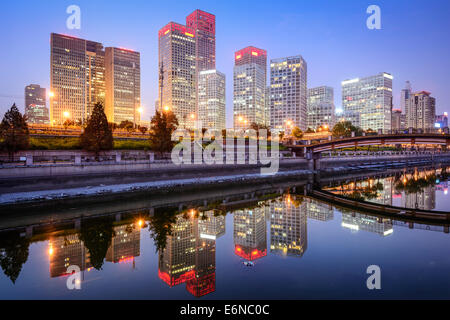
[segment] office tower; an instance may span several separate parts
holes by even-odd
[[[393,76],[387,73],[380,73],[380,74],[363,78],[358,78],[342,81],[342,100],[345,116],[351,121],[353,125],[360,127],[364,130],[372,129],[376,131],[380,129],[387,132],[391,129],[392,93],[392,86]]]
[[[267,256],[267,250],[266,213],[265,204],[251,209],[247,209],[237,210],[233,212],[234,232],[235,254],[245,259],[252,261]]]
[[[171,22],[159,30],[159,66],[162,71],[162,80],[159,85],[160,101],[160,111],[169,110],[173,112],[177,118],[179,123],[179,128],[194,128],[197,115],[197,97],[196,44],[196,33],[194,29],[185,26],[174,22]]]
[[[376,217],[355,212],[356,213],[346,213],[342,212],[342,227],[355,231],[359,231],[360,230],[375,233],[383,236],[387,236],[393,233],[393,225],[391,219],[380,218]]]
[[[393,109],[392,112],[392,130],[395,131],[399,131],[403,129],[404,129],[404,123],[402,123],[402,117],[403,115],[401,110],[399,109]]]
[[[307,218],[325,222],[325,221],[329,221],[334,219],[334,211],[333,206],[325,202],[321,202],[317,200],[314,200],[309,198],[305,198],[304,201],[306,202],[307,210]]]
[[[35,84],[31,84],[25,87],[25,114],[27,118],[27,122],[33,124],[49,124],[49,111],[46,105],[46,89],[42,88],[38,85]]]
[[[403,88],[401,92],[400,101],[401,111],[405,112],[406,108],[406,101],[409,100],[410,96],[411,96],[412,90],[410,81],[406,81],[406,84],[404,90]]]
[[[221,130],[226,129],[226,105],[225,101],[226,97],[225,85],[226,81],[224,74],[216,70],[207,70],[199,72],[198,91],[198,100],[199,104],[198,111],[198,118],[201,122],[202,126],[207,129]]]
[[[112,239],[111,244],[106,254],[106,261],[116,263],[126,262],[132,260],[136,257],[140,256],[140,228],[138,228],[133,224],[123,224],[125,225],[115,226],[114,229],[114,235]]]
[[[248,129],[254,123],[258,125],[266,125],[265,108],[265,97],[267,77],[267,51],[250,46],[235,52],[235,62],[233,79],[234,85],[233,91],[234,93],[234,129]]]
[[[79,238],[79,234],[69,234],[67,235],[51,238],[49,242],[50,274],[51,278],[68,275],[67,270],[69,266],[78,266],[81,272],[91,267],[90,260],[90,255],[83,242]]]
[[[225,217],[222,215],[215,216],[213,210],[202,213],[202,218],[198,222],[198,226],[199,234],[200,238],[204,239],[208,239],[215,240],[224,235],[225,233]]]
[[[315,130],[320,127],[325,127],[332,128],[335,122],[334,90],[330,87],[324,86],[313,88],[308,89],[307,119],[307,127]]]
[[[441,129],[448,128],[448,114],[447,112],[443,112],[445,113],[441,115],[436,115],[435,126],[436,128]]]
[[[216,69],[216,48],[215,25],[215,15],[200,10],[196,10],[186,18],[186,26],[194,30],[196,37],[196,45],[195,54],[197,63],[196,67],[197,73],[206,70],[212,70]]]
[[[270,229],[271,241],[270,248],[272,253],[280,255],[285,255],[295,257],[302,257],[307,248],[307,204],[303,200],[298,200],[289,195],[288,195],[281,199],[270,203],[270,220],[271,224]]]
[[[182,215],[178,215],[176,221],[172,226],[172,233],[167,238],[166,246],[163,251],[159,253],[159,266],[158,273],[159,277],[171,287],[184,283],[188,280],[192,279],[195,275],[194,267],[195,269],[196,241],[196,225],[194,219],[185,219]]]
[[[406,120],[407,128],[419,129],[430,132],[434,130],[435,126],[435,105],[436,103],[435,98],[431,97],[431,92],[421,91],[416,93],[411,94],[410,98],[406,101]]]
[[[140,82],[141,78],[140,69],[140,53],[126,49],[108,47],[105,51],[105,93],[106,91],[105,112],[109,122],[120,124],[123,121],[129,121],[135,124],[139,124],[140,120],[141,103],[140,92]]]
[[[51,33],[51,65],[50,110],[50,118],[51,124],[61,124],[68,120],[83,122],[84,123],[90,115],[95,104],[98,102],[104,103],[105,97],[105,67],[104,62],[105,54],[102,44],[95,42],[59,34]]]
[[[306,130],[307,126],[307,62],[299,55],[297,56],[289,57],[271,60],[271,70],[270,79],[271,87],[270,91],[271,97],[271,108],[270,112],[271,120],[271,127],[276,130],[281,131],[290,132],[293,128],[298,127],[302,130]]]

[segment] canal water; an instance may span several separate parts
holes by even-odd
[[[430,225],[376,217],[357,209],[343,208],[305,196],[303,191],[287,187],[284,193],[269,193],[263,196],[230,198],[225,202],[210,203],[207,207],[160,207],[151,212],[142,209],[117,215],[104,212],[104,216],[56,226],[50,230],[36,231],[29,235],[21,229],[0,232],[0,299],[292,299],[412,299],[419,298],[450,299],[450,237],[447,227],[438,224]],[[379,204],[429,210],[450,211],[447,170],[423,170],[419,169],[382,178],[372,177],[341,182],[323,189],[352,198],[375,202]],[[368,266],[379,266],[381,289],[368,290]]]

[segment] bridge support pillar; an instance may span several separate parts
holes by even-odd
[[[75,165],[81,165],[81,156],[82,155],[79,154],[75,155]]]
[[[444,228],[444,233],[448,234],[449,232],[449,225],[445,225]]]
[[[414,229],[414,223],[413,222],[409,222],[409,227],[410,229]]]
[[[31,154],[27,154],[26,157],[26,165],[28,166],[33,165],[33,155]]]
[[[150,208],[149,210],[149,214],[150,216],[154,216],[155,210],[154,208]]]

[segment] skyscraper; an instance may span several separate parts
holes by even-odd
[[[226,105],[225,101],[226,97],[225,86],[225,75],[215,70],[207,70],[199,72],[198,93],[198,99],[199,103],[198,117],[202,124],[203,128],[218,130],[220,131],[226,128]]]
[[[270,123],[272,128],[279,131],[289,131],[298,126],[302,130],[306,130],[307,122],[307,62],[299,55],[297,56],[289,57],[271,60],[271,73],[270,77],[271,81],[270,97],[271,108],[270,113],[271,119]]]
[[[68,120],[84,122],[90,115],[94,105],[98,102],[104,102],[105,94],[105,67],[104,62],[105,54],[102,44],[95,42],[59,34],[51,33],[51,64],[50,111],[50,119],[52,124],[61,124]]]
[[[49,111],[46,105],[46,89],[42,88],[38,85],[34,84],[31,84],[25,87],[25,114],[27,118],[28,123],[39,124],[47,124],[49,121]]]
[[[393,109],[392,112],[392,130],[397,131],[404,129],[404,114],[402,114],[402,111],[398,109]]]
[[[392,86],[393,76],[387,73],[382,73],[364,78],[358,78],[342,81],[342,104],[344,109],[345,117],[349,119],[353,125],[360,127],[364,130],[370,129],[375,130],[381,129],[385,131],[391,130],[392,93]]]
[[[334,92],[333,88],[325,86],[313,88],[308,89],[308,105],[307,118],[308,122],[307,127],[315,130],[322,126],[328,126],[328,128],[332,128],[335,122],[335,113],[334,96]]]
[[[406,122],[407,128],[420,129],[427,131],[431,131],[434,130],[435,120],[435,105],[436,103],[435,98],[431,97],[431,93],[426,91],[420,91],[412,94],[406,103]]]
[[[197,63],[196,54],[196,30],[177,23],[171,22],[159,30],[159,66],[162,71],[162,80],[159,85],[160,99],[160,111],[170,110],[174,113],[178,120],[180,128],[193,128],[197,117],[197,74],[196,67]]]
[[[250,46],[235,52],[235,63],[233,80],[234,84],[234,99],[233,103],[234,107],[234,129],[247,129],[254,123],[261,125],[266,125],[265,110],[265,97],[267,77],[267,51]]]
[[[194,29],[196,36],[196,48],[195,52],[197,64],[196,68],[198,73],[205,70],[212,70],[216,69],[216,40],[215,33],[216,29],[215,22],[215,15],[200,10],[196,10],[186,18],[186,27]]]
[[[439,130],[439,128],[441,129],[448,128],[448,114],[447,112],[443,112],[445,113],[441,115],[436,115],[436,121],[435,119],[436,125],[435,125]]]
[[[141,103],[140,92],[140,53],[126,49],[107,47],[105,54],[105,89],[106,95],[105,112],[109,122],[120,123],[123,121],[129,121],[138,124],[140,121],[140,107]]]
[[[403,90],[402,88],[400,100],[401,111],[405,112],[406,108],[406,103],[409,99],[412,92],[411,84],[410,81],[406,81],[405,87]]]

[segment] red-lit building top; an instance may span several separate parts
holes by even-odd
[[[191,28],[195,30],[204,31],[215,35],[216,28],[215,21],[215,15],[199,10],[197,10],[192,13],[186,18],[186,26]]]
[[[171,32],[175,32],[194,38],[196,33],[194,29],[178,23],[172,22],[171,22],[159,30],[159,38],[170,33]]]
[[[256,248],[250,248],[237,245],[235,247],[235,254],[238,256],[250,261],[256,260],[261,258],[267,256],[267,249],[260,250]]]
[[[250,46],[236,52],[235,55],[235,65],[237,66],[251,63],[255,63],[259,64],[265,68],[266,68],[267,64],[267,51],[262,49],[257,48],[252,46]]]

